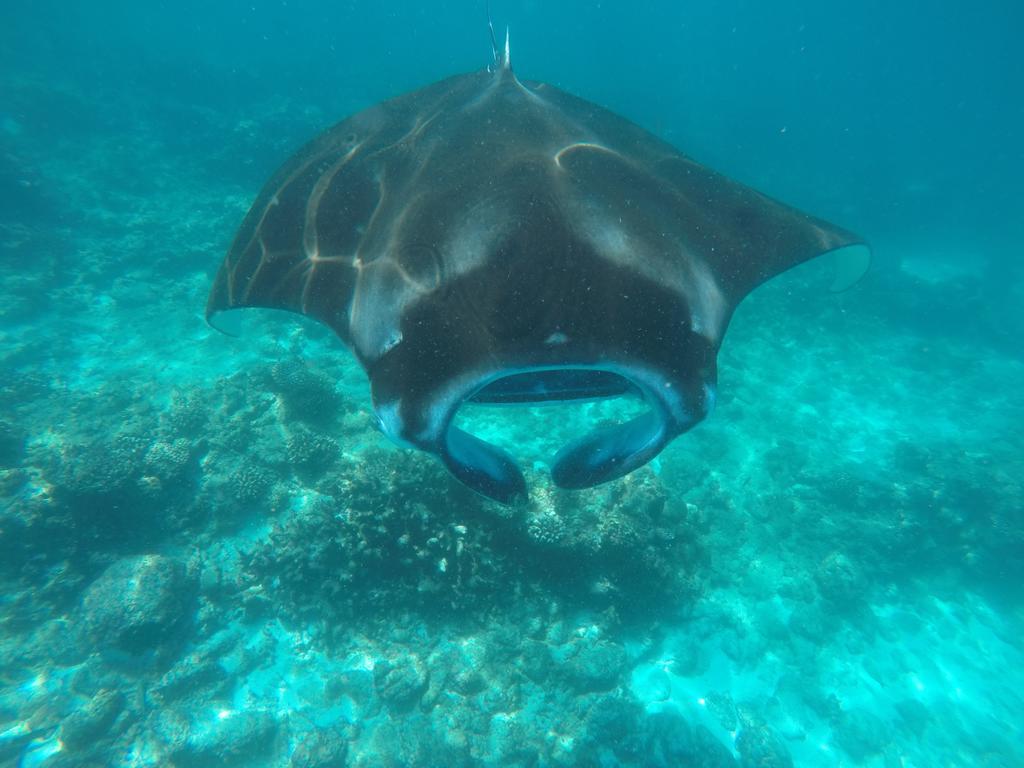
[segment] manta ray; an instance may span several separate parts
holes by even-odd
[[[839,255],[847,284],[867,268],[868,249],[859,236],[767,197],[698,163],[629,120],[548,84],[519,79],[513,70],[506,33],[504,48],[494,45],[493,67],[444,80],[363,110],[313,139],[271,177],[246,216],[213,283],[206,311],[211,323],[224,310],[251,307],[284,309],[314,318],[332,329],[365,369],[381,430],[394,442],[436,455],[456,478],[481,494],[508,505],[528,495],[524,476],[509,453],[453,425],[455,414],[464,402],[522,404],[635,396],[646,402],[647,412],[625,423],[583,434],[558,451],[550,467],[555,485],[576,490],[619,478],[649,462],[670,442],[706,417],[716,401],[716,355],[736,305],[760,283],[802,262],[831,252]]]

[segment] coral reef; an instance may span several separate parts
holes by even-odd
[[[58,734],[61,742],[73,752],[80,752],[106,741],[114,724],[124,708],[125,695],[118,690],[102,689],[92,697],[81,707],[62,720]]]
[[[254,549],[245,565],[252,581],[271,594],[274,604],[294,621],[306,622],[313,617],[330,632],[351,625],[351,621],[401,616],[407,610],[453,614],[489,609],[507,588],[498,540],[501,531],[481,524],[481,512],[455,506],[445,491],[450,487],[439,470],[416,457],[388,450],[328,477],[322,489],[334,494],[316,496],[306,508],[274,527],[266,541]]]
[[[336,394],[333,382],[324,374],[309,367],[308,363],[301,359],[289,359],[271,366],[269,373],[269,388],[280,398],[288,420],[317,424],[332,423],[338,416],[344,402]]]
[[[6,420],[0,420],[0,470],[20,466],[25,453],[25,445],[28,435],[26,430]]]
[[[242,504],[246,505],[261,501],[273,485],[274,477],[271,472],[257,465],[244,465],[231,475],[229,482],[235,499]]]
[[[190,623],[194,618],[195,584],[182,563],[161,555],[145,555],[118,561],[106,569],[84,592],[80,627],[86,639],[100,651],[115,653],[121,657],[158,663],[174,652],[183,639]]]
[[[530,516],[526,526],[527,534],[531,540],[541,545],[555,546],[561,543],[566,535],[566,526],[564,521],[554,510],[548,509]]]
[[[339,446],[337,441],[323,434],[317,433],[305,427],[296,426],[289,435],[286,442],[286,453],[289,463],[299,471],[315,477],[326,472],[337,458],[339,453]]]

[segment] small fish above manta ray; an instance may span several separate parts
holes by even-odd
[[[585,434],[561,449],[552,461],[552,480],[562,488],[579,489],[617,479],[642,466],[709,414],[716,397],[716,356],[736,305],[760,283],[804,261],[833,252],[843,272],[839,283],[852,283],[868,268],[868,249],[859,236],[786,206],[697,163],[623,117],[544,83],[521,80],[513,73],[507,35],[503,49],[494,45],[494,68],[451,78],[371,107],[341,122],[309,143],[268,181],[241,226],[212,286],[207,308],[211,323],[224,310],[251,307],[286,309],[329,325],[354,354],[368,375],[375,410],[383,431],[395,442],[437,455],[453,475],[475,491],[507,505],[528,495],[524,476],[509,453],[452,425],[454,416],[464,402],[522,404],[633,395],[645,400],[649,411],[623,424]]]

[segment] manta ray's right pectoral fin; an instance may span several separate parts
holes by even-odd
[[[528,493],[525,480],[514,459],[503,450],[452,425],[448,430],[445,442],[439,451],[440,458],[453,475],[476,492],[507,505],[526,499]]]

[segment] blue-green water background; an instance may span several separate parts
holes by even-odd
[[[1019,48],[1024,12],[1019,3],[496,2],[494,23],[511,28],[513,61],[520,76],[548,82],[624,114],[708,166],[867,236],[876,257],[866,282],[839,298],[805,293],[800,283],[767,291],[739,312],[723,353],[722,404],[711,423],[667,452],[654,480],[671,504],[713,509],[699,544],[712,564],[688,563],[702,579],[688,622],[702,622],[708,665],[665,671],[686,653],[656,650],[696,625],[656,614],[640,635],[579,616],[606,606],[558,592],[547,565],[520,573],[515,554],[504,554],[523,584],[559,598],[550,629],[533,629],[558,663],[583,653],[568,640],[591,625],[624,654],[612,685],[579,676],[536,682],[512,711],[524,729],[522,754],[496,746],[496,720],[465,726],[467,745],[447,760],[469,764],[670,764],[664,734],[642,718],[666,710],[681,712],[692,739],[675,754],[759,764],[881,765],[1021,765],[1021,627],[1024,303],[1024,59]],[[79,681],[103,643],[88,632],[73,659],[57,659],[56,625],[78,637],[100,574],[121,559],[155,553],[214,562],[229,539],[242,552],[267,534],[259,526],[325,486],[268,461],[281,495],[238,526],[218,522],[217,477],[215,413],[205,431],[160,434],[191,461],[185,474],[170,474],[149,518],[138,496],[82,489],[83,456],[112,435],[163,425],[182,391],[225,413],[276,390],[230,377],[287,356],[311,359],[333,382],[356,426],[324,433],[342,447],[372,443],[363,380],[325,333],[273,331],[246,349],[211,336],[201,320],[205,291],[245,209],[271,171],[315,133],[360,108],[490,61],[484,11],[478,2],[8,3],[0,11],[0,347],[4,406],[3,641],[0,758],[13,765],[221,763],[236,735],[245,761],[297,765],[295,744],[318,730],[296,725],[295,712],[330,712],[322,728],[345,729],[350,765],[374,765],[389,718],[425,743],[443,730],[430,706],[379,711],[353,693],[268,707],[265,685],[218,661],[234,683],[213,686],[203,702],[125,698],[99,729],[96,749],[52,748],[73,712],[101,708],[101,691],[155,685],[230,626],[207,617],[177,651],[148,671],[91,672],[101,683]],[[351,677],[347,652],[418,660],[440,677],[431,655],[448,635],[388,636],[388,627],[424,619],[419,605],[332,652]],[[209,731],[201,713],[245,710],[244,688],[254,715],[243,736]],[[523,445],[544,428],[546,413],[502,416],[496,431]],[[242,598],[199,577],[200,604],[227,617]],[[595,708],[614,694],[633,738],[595,723]],[[722,694],[739,714],[702,723],[705,693]],[[791,604],[774,619],[757,612],[776,593],[808,608],[798,629]],[[186,497],[208,505],[195,519],[162,527],[151,519],[190,505]],[[509,649],[504,661],[472,659],[496,689],[508,684],[494,668],[526,655]],[[408,744],[379,764],[430,763]],[[794,508],[770,499],[792,493],[806,540],[785,526]],[[275,621],[303,586],[269,595]],[[787,692],[780,669],[800,670],[802,698]],[[909,540],[897,539],[889,514],[914,520]],[[182,737],[155,714],[169,707],[180,714]],[[910,668],[946,653],[955,659],[921,672]],[[487,707],[459,688],[464,713]],[[752,575],[774,556],[782,563],[759,582]],[[699,745],[702,726],[729,754]],[[501,603],[514,634],[519,620],[513,603]],[[238,390],[233,400],[215,387],[230,379]],[[544,435],[523,450],[545,456]],[[443,524],[462,523],[461,500]],[[160,473],[135,467],[132,483]],[[261,627],[259,611],[236,624]],[[232,460],[252,461],[242,445]]]
[[[1019,50],[1020,7],[1012,3],[865,3],[840,8],[810,3],[647,4],[566,2],[552,3],[495,3],[496,24],[512,27],[516,66],[524,76],[545,80],[607,106],[674,141],[699,159],[795,202],[809,201],[867,231],[883,254],[900,246],[968,250],[981,259],[1008,253],[1021,239],[1020,196],[1023,62]],[[482,10],[473,2],[439,2],[407,7],[401,3],[223,3],[211,7],[160,3],[14,4],[5,11],[2,55],[6,72],[28,77],[57,78],[79,86],[83,93],[132,94],[122,110],[94,118],[128,130],[133,116],[158,120],[169,136],[188,142],[195,127],[181,111],[187,104],[241,116],[272,94],[286,94],[319,107],[331,118],[487,62],[490,42],[481,31]],[[56,104],[17,104],[35,129],[65,135],[69,117]],[[278,157],[252,157],[255,177],[274,168]]]

